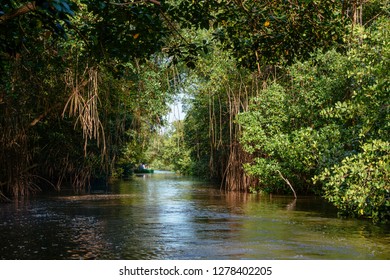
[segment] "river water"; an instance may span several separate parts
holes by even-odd
[[[222,192],[216,187],[203,182],[169,173],[158,172],[150,175],[132,177],[130,180],[119,182],[111,187],[109,194],[96,194],[81,196],[65,196],[35,197],[22,201],[0,205],[0,259],[193,259],[375,259],[390,259],[390,227],[382,225],[374,225],[369,221],[338,218],[335,209],[319,198],[305,197],[295,200],[291,197],[262,196],[254,194],[230,193]]]

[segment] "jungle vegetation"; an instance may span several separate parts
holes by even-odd
[[[297,196],[311,194],[321,195],[337,207],[341,214],[370,218],[376,221],[388,221],[390,217],[389,104],[389,1],[369,0],[288,0],[264,1],[224,0],[197,1],[183,0],[42,0],[38,1],[2,0],[0,7],[0,193],[3,200],[13,199],[46,189],[60,189],[67,184],[77,193],[86,192],[94,181],[123,176],[127,171],[143,161],[183,173],[202,177],[219,182],[223,190],[231,191],[291,194]],[[166,117],[171,103],[178,94],[185,95],[186,118],[168,125]]]

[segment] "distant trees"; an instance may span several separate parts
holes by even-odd
[[[172,123],[162,131],[157,132],[150,144],[150,146],[146,154],[146,161],[152,163],[154,168],[162,170],[174,171],[184,175],[192,175],[192,162],[189,155],[190,149],[185,145],[184,138],[183,123],[180,119]]]

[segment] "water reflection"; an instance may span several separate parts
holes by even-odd
[[[366,221],[338,219],[334,208],[319,199],[264,196],[239,193],[227,193],[198,181],[172,174],[157,173],[120,182],[112,187],[110,194],[40,198],[23,201],[18,204],[1,204],[0,221],[0,236],[3,245],[0,249],[0,258],[5,259],[389,259],[390,238],[388,226],[375,226]]]

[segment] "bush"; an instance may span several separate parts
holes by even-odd
[[[389,88],[388,75],[389,71],[390,51],[388,26],[390,22],[388,18],[378,18],[367,30],[356,28],[355,37],[351,39],[350,50],[344,54],[333,50],[325,53],[319,52],[313,55],[308,61],[296,63],[286,69],[287,76],[263,90],[251,102],[250,109],[239,116],[238,121],[243,127],[241,142],[246,151],[253,156],[253,161],[245,165],[246,172],[257,177],[263,188],[274,191],[283,187],[288,190],[283,178],[288,179],[300,194],[304,191],[319,193],[339,208],[341,213],[354,216],[371,218],[375,221],[389,221],[389,141],[390,137]]]
[[[324,197],[334,204],[340,210],[342,214],[353,216],[363,216],[371,218],[375,221],[384,221],[389,220],[390,216],[390,142],[378,140],[363,144],[363,151],[355,155],[343,159],[341,163],[334,165],[331,169],[327,169],[314,179],[324,181],[324,188],[325,192]]]

